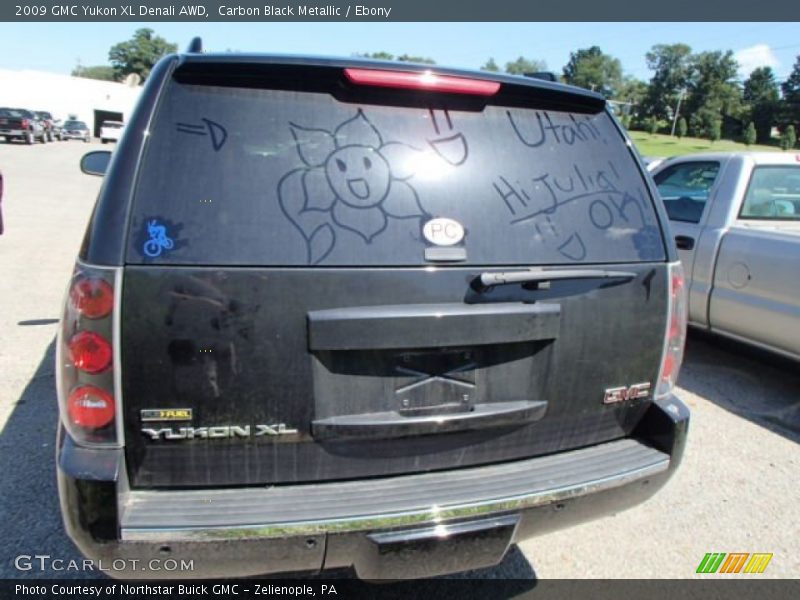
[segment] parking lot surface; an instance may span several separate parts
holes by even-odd
[[[529,540],[511,550],[499,566],[468,574],[479,578],[695,578],[697,566],[707,552],[766,552],[774,555],[765,572],[755,577],[800,577],[800,370],[799,365],[708,336],[691,334],[678,393],[694,412],[684,462],[671,482],[647,503],[618,515]],[[62,529],[55,483],[54,442],[57,413],[53,375],[54,339],[63,294],[101,179],[80,174],[78,160],[85,151],[109,147],[75,141],[28,146],[0,143],[0,167],[7,183],[3,206],[6,233],[0,238],[0,332],[0,373],[4,374],[0,394],[0,537],[3,541],[0,577],[88,577],[92,573],[20,571],[14,567],[15,556],[44,554],[68,560],[81,557]],[[740,575],[703,575],[703,577],[744,577]]]

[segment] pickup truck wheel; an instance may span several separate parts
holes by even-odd
[[[24,138],[25,144],[29,145],[33,144],[34,139],[33,132],[29,132],[25,134]]]
[[[101,143],[104,144],[105,144],[109,141],[105,139],[101,139]]]
[[[50,132],[47,133],[47,141],[51,142],[55,141],[55,137],[51,130]]]

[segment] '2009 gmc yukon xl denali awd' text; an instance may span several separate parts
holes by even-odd
[[[192,558],[196,570],[172,575],[216,577],[351,567],[364,579],[428,576],[496,564],[515,540],[632,506],[653,494],[678,466],[684,446],[689,412],[672,392],[682,357],[686,315],[683,276],[649,177],[600,96],[577,88],[520,77],[367,61],[191,53],[164,58],[153,71],[108,167],[108,153],[89,153],[81,165],[106,176],[69,286],[58,345],[58,381],[61,416],[58,449],[59,486],[66,529],[81,550],[92,558]]]

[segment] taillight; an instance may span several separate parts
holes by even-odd
[[[655,394],[656,398],[664,397],[671,393],[675,387],[683,357],[684,347],[686,339],[688,312],[688,299],[683,269],[680,263],[669,264],[669,292],[666,338],[658,382]]]
[[[112,361],[112,349],[110,344],[103,336],[93,332],[83,331],[74,335],[70,340],[68,344],[69,354],[70,359],[76,368],[82,371],[94,374],[102,372],[110,366]]]
[[[111,285],[103,279],[90,277],[86,277],[75,281],[71,287],[69,294],[71,303],[82,315],[92,319],[102,318],[110,314],[113,308],[113,291]]]
[[[430,71],[417,72],[376,69],[346,68],[344,72],[349,81],[355,84],[382,87],[421,90],[446,93],[491,96],[497,93],[500,88],[499,82],[461,77],[435,74]]]
[[[114,397],[104,390],[92,385],[84,385],[73,390],[68,397],[67,406],[67,415],[71,423],[86,429],[96,430],[106,426],[113,421],[115,414]]]
[[[61,418],[64,427],[76,443],[89,446],[106,445],[119,445],[117,404],[118,390],[115,368],[116,325],[114,320],[117,315],[115,302],[121,279],[121,269],[78,265],[69,286],[59,333],[56,358],[57,366],[56,374]]]

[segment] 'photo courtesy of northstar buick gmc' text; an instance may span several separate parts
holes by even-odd
[[[84,554],[95,559],[165,557],[194,560],[195,570],[177,577],[225,577],[352,567],[362,579],[424,577],[496,565],[515,541],[634,506],[654,494],[679,466],[690,415],[673,390],[682,358],[686,321],[684,277],[653,182],[600,94],[534,78],[363,60],[201,53],[197,41],[188,53],[166,57],[155,67],[113,153],[89,152],[81,168],[106,177],[69,285],[57,346],[59,491],[66,530]],[[141,577],[147,573],[131,570],[114,576]]]

